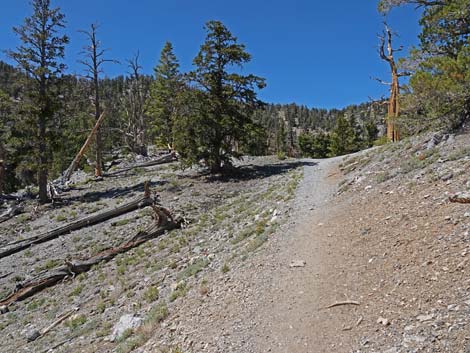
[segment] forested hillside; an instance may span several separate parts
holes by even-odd
[[[371,102],[340,109],[330,110],[300,106],[294,103],[286,105],[276,104],[263,104],[254,111],[253,120],[261,127],[254,130],[251,138],[239,147],[239,153],[255,155],[278,154],[292,157],[307,156],[320,158],[354,152],[371,146],[376,139],[384,134],[386,106],[380,102]],[[129,153],[146,154],[146,149],[139,140],[139,131],[145,131],[144,145],[159,145],[164,148],[173,141],[165,137],[172,134],[171,128],[164,133],[164,117],[158,118],[152,110],[152,87],[158,86],[159,81],[156,77],[140,74],[138,62],[135,67],[139,69],[131,75],[100,79],[101,100],[107,116],[101,128],[105,160],[111,160],[118,152]],[[25,186],[35,184],[34,159],[24,157],[33,156],[34,147],[26,142],[32,141],[33,131],[27,127],[27,121],[24,115],[25,104],[24,89],[28,79],[21,71],[6,63],[0,61],[0,90],[2,94],[1,113],[4,121],[10,121],[3,128],[8,159],[6,159],[6,176],[5,191],[10,192]],[[93,89],[88,79],[64,75],[58,84],[60,92],[60,106],[55,115],[54,124],[49,127],[53,144],[50,169],[51,177],[57,177],[67,168],[93,126]],[[82,168],[91,169],[94,162],[92,150],[88,156],[88,162],[82,161]],[[345,141],[345,146],[334,146],[334,136]],[[142,115],[144,122],[141,126],[137,126]]]

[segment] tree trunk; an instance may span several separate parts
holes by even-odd
[[[0,142],[0,195],[2,195],[4,193],[5,189],[5,172],[6,158],[6,154],[5,149],[1,141]]]
[[[4,246],[0,249],[0,259],[22,251],[34,245],[50,241],[60,236],[82,228],[91,226],[119,216],[153,204],[154,202],[150,196],[150,191],[147,183],[146,183],[144,196],[136,200],[118,207],[99,214],[83,218],[61,227],[52,230],[42,234],[8,244]]]
[[[103,112],[97,121],[94,127],[87,138],[84,144],[64,174],[63,181],[64,182],[69,180],[73,172],[75,171],[79,164],[84,154],[87,149],[93,138],[96,134],[102,121],[104,118],[105,113]]]
[[[47,168],[48,160],[47,156],[46,133],[46,115],[45,111],[40,113],[39,122],[38,147],[39,159],[38,177],[39,195],[39,201],[42,203],[48,203],[47,186],[48,172]]]
[[[139,231],[135,236],[116,247],[105,250],[100,253],[85,260],[71,262],[67,260],[65,265],[25,282],[21,284],[21,287],[6,298],[0,301],[0,306],[7,306],[30,297],[46,288],[51,287],[63,280],[88,271],[94,266],[102,262],[107,262],[111,260],[119,254],[124,253],[150,240],[158,237],[173,229],[181,227],[182,220],[174,220],[169,211],[159,206],[152,206],[159,221],[143,231]]]

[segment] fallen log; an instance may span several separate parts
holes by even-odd
[[[65,265],[32,279],[17,285],[16,291],[4,299],[0,301],[0,306],[8,306],[15,302],[21,301],[31,296],[68,278],[72,278],[79,274],[89,271],[94,266],[102,262],[108,262],[119,254],[124,253],[146,242],[151,239],[157,238],[166,232],[181,227],[183,219],[174,220],[169,211],[162,207],[158,206],[152,205],[156,215],[157,221],[147,229],[139,232],[129,240],[116,247],[110,248],[99,253],[85,260],[70,261],[66,261]]]
[[[19,241],[17,241],[7,244],[0,249],[0,259],[1,259],[26,249],[33,245],[43,243],[54,239],[60,236],[82,228],[94,225],[133,211],[151,205],[155,202],[151,197],[148,183],[145,183],[145,191],[144,196],[124,205],[93,216],[86,217],[44,233]]]
[[[66,170],[62,179],[62,183],[64,183],[69,180],[71,176],[75,170],[78,166],[85,152],[96,134],[99,128],[99,127],[105,116],[105,112],[103,112],[98,119],[94,127],[91,131],[84,144],[70,165],[67,170]]]
[[[171,152],[171,153],[163,156],[155,160],[150,161],[124,168],[111,172],[105,173],[104,176],[107,177],[112,176],[129,171],[133,169],[144,168],[172,162],[177,160],[177,156],[175,152]]]
[[[23,207],[20,205],[11,205],[7,211],[1,215],[0,216],[0,223],[2,223],[6,221],[23,212]]]
[[[470,193],[459,193],[455,195],[450,197],[449,196],[449,201],[455,203],[461,203],[463,204],[470,203]]]

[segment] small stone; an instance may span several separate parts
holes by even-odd
[[[377,320],[378,325],[379,324],[383,324],[381,325],[386,326],[390,325],[390,321],[388,319],[381,317],[380,316]]]
[[[306,261],[302,260],[295,260],[291,262],[289,266],[292,268],[294,268],[305,267],[306,263]]]
[[[373,186],[369,185],[365,187],[364,190],[367,191],[373,188],[371,187]]]
[[[443,181],[447,181],[453,178],[454,174],[453,176],[453,173],[448,173],[443,175],[439,178]]]
[[[41,336],[40,332],[36,329],[32,329],[28,331],[26,335],[27,341],[30,342],[34,341]]]
[[[421,315],[417,316],[417,320],[421,322],[429,321],[433,319],[434,315],[432,314],[428,314],[430,315]]]
[[[0,314],[4,314],[9,312],[9,310],[8,306],[4,305],[2,306],[0,306]]]

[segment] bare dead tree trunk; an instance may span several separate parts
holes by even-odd
[[[5,177],[6,171],[5,173],[6,156],[6,152],[2,142],[0,140],[0,194],[1,196],[4,192],[5,190]]]
[[[95,111],[94,113],[95,123],[98,122],[101,115],[100,86],[99,76],[102,71],[102,65],[107,62],[112,62],[116,63],[116,61],[103,58],[103,56],[106,52],[106,50],[101,48],[101,43],[97,38],[98,25],[92,24],[89,31],[79,31],[87,36],[90,44],[84,48],[82,53],[86,59],[78,61],[86,67],[87,73],[87,77],[92,81],[94,97],[94,105]],[[96,132],[95,147],[96,151],[95,162],[95,177],[102,177],[102,168],[103,164],[102,157],[102,139],[101,130],[99,126]]]
[[[381,58],[385,61],[389,63],[392,79],[390,86],[390,95],[388,107],[387,126],[387,136],[390,141],[395,142],[400,140],[400,132],[397,120],[400,114],[399,96],[400,92],[399,77],[409,75],[407,72],[399,72],[394,56],[395,52],[401,51],[404,47],[400,47],[397,49],[393,49],[392,42],[393,35],[391,30],[385,22],[384,24],[385,28],[383,36],[379,36],[380,42],[379,53]]]
[[[147,157],[147,128],[145,118],[145,89],[143,79],[140,73],[141,67],[139,63],[139,52],[132,57],[132,58],[127,61],[130,71],[130,84],[127,103],[128,129],[126,136],[131,137],[131,141],[129,141],[128,145],[134,152]]]
[[[70,165],[64,174],[63,181],[64,182],[69,180],[72,174],[76,169],[78,166],[85,152],[89,146],[95,135],[98,131],[100,125],[104,118],[105,114],[104,111],[98,119],[94,127],[87,138],[84,144]]]

